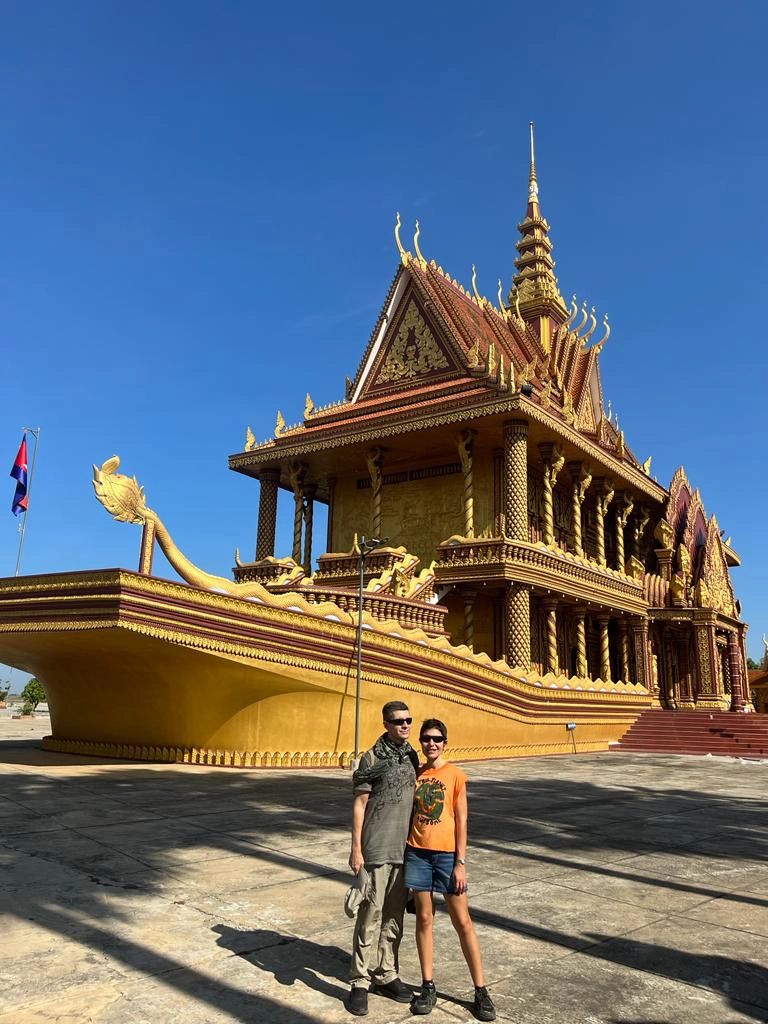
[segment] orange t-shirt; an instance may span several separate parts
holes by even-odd
[[[466,785],[467,777],[463,771],[451,763],[446,763],[438,769],[423,767],[417,775],[411,830],[407,841],[408,845],[425,850],[452,852],[456,850],[455,825],[455,810],[458,798]]]

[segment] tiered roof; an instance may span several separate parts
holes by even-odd
[[[526,219],[518,226],[522,236],[508,307],[503,303],[501,281],[496,304],[478,292],[474,272],[470,291],[434,261],[426,259],[420,249],[418,221],[413,254],[401,245],[399,214],[395,231],[401,261],[354,378],[348,381],[344,400],[317,409],[308,396],[303,422],[289,428],[279,413],[275,438],[256,446],[251,434],[244,453],[230,457],[230,468],[249,473],[283,455],[298,456],[305,445],[309,452],[319,436],[338,437],[341,444],[364,426],[368,435],[379,424],[418,419],[447,406],[469,418],[480,410],[513,398],[541,414],[537,418],[567,426],[569,435],[581,436],[593,452],[596,447],[617,462],[631,478],[647,477],[645,490],[663,499],[663,489],[653,485],[626,443],[616,421],[604,413],[598,356],[611,330],[605,317],[599,342],[588,345],[597,327],[596,312],[578,307],[574,297],[570,311],[565,307],[554,276],[548,225],[541,212],[534,155],[532,146]]]

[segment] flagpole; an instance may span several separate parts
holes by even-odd
[[[20,529],[20,537],[15,576],[19,576],[24,541],[29,511],[29,502],[34,474],[35,464],[41,429],[24,427],[23,432],[24,437],[28,433],[32,433],[35,438],[35,443],[28,481],[27,492],[27,507],[24,511],[23,519]]]

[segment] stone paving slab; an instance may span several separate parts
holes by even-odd
[[[347,868],[350,780],[347,771],[250,771],[126,762],[42,752],[37,742],[50,726],[43,717],[32,721],[0,720],[0,919],[0,1024],[193,1024],[350,1022],[343,1006],[352,929],[340,906],[350,876]],[[768,806],[764,798],[768,765],[727,759],[624,754],[470,763],[470,895],[486,971],[502,1021],[548,1024],[743,1024],[768,1021]],[[456,936],[441,905],[435,918],[437,1005],[430,1019],[435,1024],[471,1022],[471,985]],[[370,1024],[401,1024],[412,1019],[408,1007],[372,993]],[[400,971],[407,982],[419,981],[412,918],[407,918]]]

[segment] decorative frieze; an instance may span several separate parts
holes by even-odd
[[[615,570],[578,559],[569,553],[539,545],[499,538],[485,539],[461,538],[444,542],[439,546],[436,573],[439,582],[452,583],[472,579],[514,579],[572,596],[578,600],[613,607],[629,613],[645,612],[646,606],[642,584]]]

